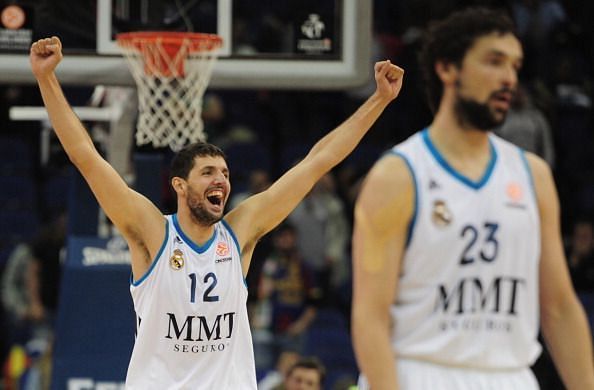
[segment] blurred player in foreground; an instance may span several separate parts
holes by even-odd
[[[430,103],[436,114],[430,126],[395,147],[373,167],[366,179],[356,206],[353,249],[354,271],[353,324],[352,331],[357,359],[361,368],[360,388],[376,390],[415,390],[538,389],[538,384],[530,368],[542,351],[537,339],[540,324],[545,340],[567,389],[594,389],[592,342],[587,320],[570,281],[560,235],[558,198],[550,169],[543,160],[491,134],[490,130],[503,122],[518,84],[518,72],[522,64],[523,52],[510,18],[498,12],[476,8],[459,12],[432,26],[427,35],[422,55]]]

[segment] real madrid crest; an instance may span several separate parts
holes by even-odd
[[[180,270],[184,265],[185,261],[183,257],[183,252],[178,249],[173,250],[173,254],[170,259],[170,266],[175,270]]]
[[[432,216],[432,220],[435,225],[439,227],[444,227],[450,224],[453,220],[453,216],[446,204],[444,200],[435,200],[433,204]]]

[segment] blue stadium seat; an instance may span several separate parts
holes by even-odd
[[[331,329],[335,330],[338,329],[342,331],[347,329],[347,320],[342,313],[338,310],[334,308],[320,308],[317,312],[316,316],[311,326],[316,329]]]
[[[0,176],[0,208],[7,210],[32,210],[36,208],[37,194],[37,189],[35,181],[30,176]]]
[[[29,240],[36,235],[40,226],[40,222],[38,216],[35,211],[29,210],[12,210],[0,209],[0,235],[5,242],[13,242]]]
[[[228,146],[224,151],[227,157],[227,161],[232,174],[236,172],[248,172],[257,169],[270,170],[271,163],[268,149],[258,143],[235,143]]]
[[[358,373],[357,365],[352,347],[350,335],[347,329],[320,328],[313,326],[308,329],[306,336],[306,340],[303,355],[317,357],[322,361],[326,368],[329,376],[333,375],[336,371],[345,374],[351,374],[351,376],[356,377]]]
[[[59,212],[67,209],[69,194],[69,189],[72,179],[72,175],[59,173],[61,174],[55,174],[45,179],[41,191],[42,198],[41,199],[41,205],[44,210],[51,215],[53,215]]]
[[[294,143],[292,144],[288,144],[283,147],[281,151],[280,162],[282,172],[279,173],[283,173],[289,169],[306,156],[309,152],[312,146],[312,145],[305,143]]]
[[[345,160],[342,165],[348,166],[352,166],[357,171],[366,171],[370,169],[376,161],[377,161],[384,151],[384,149],[379,147],[367,144],[359,144],[353,151]]]
[[[228,146],[224,151],[227,157],[227,162],[231,175],[231,179],[233,183],[233,189],[234,193],[242,192],[247,190],[250,173],[251,171],[260,169],[270,173],[271,161],[269,150],[259,143],[236,143]]]
[[[306,336],[303,354],[306,356],[314,356],[320,359],[326,368],[327,374],[324,389],[344,388],[345,382],[352,382],[356,383],[358,372],[350,337],[347,320],[341,312],[335,308],[327,307],[318,309],[314,320],[307,331]],[[342,387],[334,387],[340,385]]]
[[[14,249],[16,245],[16,243],[12,242],[8,242],[4,243],[0,240],[0,273],[1,275],[3,269],[7,262],[9,257]]]
[[[20,139],[11,137],[0,137],[0,175],[9,175],[30,174],[33,169],[33,164],[34,160],[30,149],[26,142]]]

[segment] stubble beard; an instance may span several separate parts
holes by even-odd
[[[205,226],[210,226],[220,221],[224,217],[221,215],[217,215],[213,214],[206,210],[204,203],[204,201],[199,201],[196,196],[194,191],[190,189],[188,194],[187,205],[190,210],[191,214],[193,220],[200,225]]]
[[[193,207],[188,203],[192,216],[193,220],[200,225],[205,226],[210,226],[218,222],[222,219],[222,215],[218,216],[211,213],[204,209],[203,204],[199,204]]]

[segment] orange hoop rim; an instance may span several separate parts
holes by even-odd
[[[175,47],[180,47],[184,42],[188,41],[192,43],[188,46],[188,51],[191,53],[212,51],[222,46],[222,38],[215,34],[206,33],[186,32],[162,31],[137,31],[131,32],[120,33],[116,35],[116,40],[119,46],[133,46],[140,50],[140,45],[152,45],[158,42],[166,46]]]

